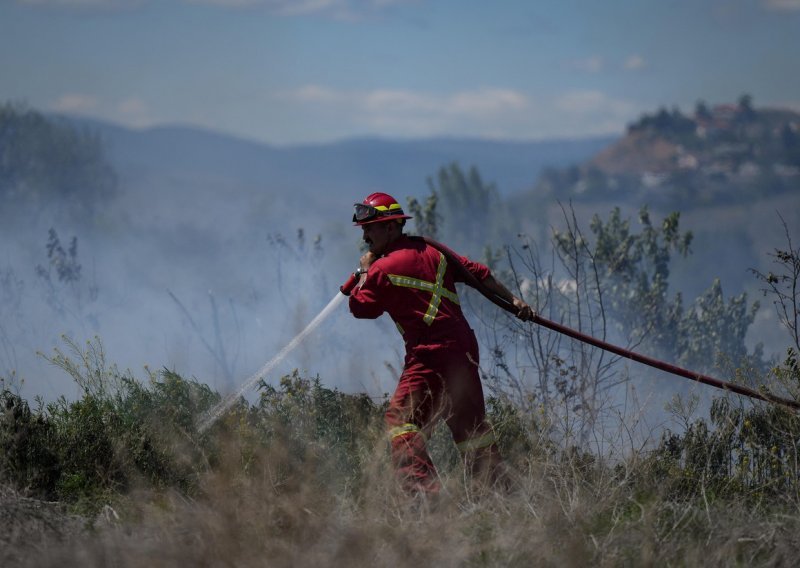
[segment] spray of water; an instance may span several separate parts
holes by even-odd
[[[199,432],[203,433],[215,423],[225,412],[231,408],[241,396],[269,373],[292,351],[299,345],[331,314],[346,297],[338,292],[322,311],[296,336],[276,355],[256,372],[242,383],[238,390],[228,396],[219,404],[208,412],[200,421],[198,428]]]

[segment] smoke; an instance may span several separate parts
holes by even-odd
[[[3,211],[0,239],[0,376],[27,397],[81,396],[77,387],[63,371],[50,365],[41,355],[63,345],[62,333],[80,344],[99,336],[109,359],[138,377],[147,376],[143,368],[166,368],[201,381],[228,395],[281,351],[323,309],[358,262],[360,231],[349,226],[350,206],[367,188],[351,186],[337,176],[310,175],[317,162],[289,164],[298,177],[270,177],[277,163],[259,163],[264,156],[244,143],[225,153],[215,153],[210,145],[189,153],[190,138],[163,138],[158,145],[137,145],[118,136],[108,151],[118,178],[118,191],[89,214],[69,215],[70,199],[53,200],[23,211]],[[794,197],[748,209],[699,209],[681,218],[681,226],[697,234],[693,256],[676,262],[669,288],[690,299],[710,285],[712,276],[721,276],[727,297],[745,289],[756,299],[756,283],[745,271],[753,261],[764,270],[768,252],[784,243],[773,211],[780,206],[791,228],[800,226]],[[310,376],[318,375],[326,386],[378,395],[392,391],[403,360],[403,342],[386,316],[376,321],[357,321],[341,305],[301,344],[272,368],[264,380],[271,383],[296,369]],[[49,229],[54,228],[67,257],[74,237],[81,278],[63,282],[47,250]],[[778,354],[785,348],[769,305],[756,318],[759,333]],[[578,221],[586,228],[593,213],[605,216],[614,204],[575,204]],[[496,339],[484,331],[486,323],[470,315],[487,355]],[[561,209],[553,204],[541,223],[556,227],[563,221]],[[623,205],[624,214],[636,219],[636,205]]]
[[[229,409],[235,404],[237,400],[248,392],[260,381],[267,377],[272,370],[296,348],[327,319],[345,298],[343,294],[337,293],[324,309],[297,335],[271,359],[254,374],[245,380],[233,393],[228,396],[218,405],[210,411],[199,426],[198,430],[201,434],[211,426]]]
[[[188,170],[161,177],[146,168],[122,167],[117,194],[89,217],[75,218],[63,214],[70,203],[53,199],[38,209],[3,213],[0,246],[0,378],[27,398],[42,396],[46,402],[62,395],[72,398],[82,394],[68,376],[41,356],[63,346],[62,334],[80,345],[99,336],[109,360],[140,378],[148,374],[142,369],[168,369],[199,380],[224,393],[230,393],[284,347],[326,304],[358,262],[360,231],[346,232],[353,195],[342,198],[340,211],[320,206],[291,188],[202,177]],[[394,376],[385,363],[398,366],[398,353],[386,345],[401,344],[395,330],[384,322],[356,322],[342,306],[302,346],[273,368],[265,380],[270,383],[296,369],[311,376],[318,375],[330,387],[381,394],[392,390]],[[68,261],[80,267],[74,278],[59,278],[59,268],[66,260],[48,254],[48,234],[53,228]],[[70,256],[70,244],[75,242],[74,256]]]

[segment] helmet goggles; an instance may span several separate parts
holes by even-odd
[[[380,215],[380,211],[371,205],[360,203],[354,203],[354,213],[352,221],[360,223],[371,221],[379,217]]]
[[[394,219],[407,218],[399,204],[395,203],[388,206],[374,206],[362,203],[354,203],[354,210],[352,222],[362,224],[377,221],[383,218],[388,218],[385,220]]]

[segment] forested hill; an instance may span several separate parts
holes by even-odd
[[[106,140],[110,160],[121,174],[149,172],[153,178],[206,176],[216,180],[258,186],[279,196],[283,191],[322,198],[338,193],[347,201],[369,189],[379,189],[402,196],[419,195],[427,192],[426,178],[435,174],[441,166],[456,162],[464,167],[477,166],[486,179],[493,181],[502,196],[529,189],[534,185],[540,172],[547,167],[564,167],[586,161],[615,140],[616,136],[527,141],[438,138],[398,140],[375,138],[351,139],[328,143],[276,146],[186,126],[171,126],[134,130],[99,122],[72,118],[72,122],[86,126]]]
[[[750,97],[744,94],[736,104],[721,104],[710,107],[699,101],[692,114],[685,114],[676,108],[670,111],[663,108],[652,114],[647,114],[628,126],[626,135],[607,147],[581,166],[547,169],[540,179],[535,193],[561,199],[592,201],[616,200],[642,203],[682,210],[708,205],[745,204],[771,196],[796,191],[800,186],[800,114],[788,110],[755,108]]]

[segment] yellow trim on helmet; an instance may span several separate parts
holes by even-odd
[[[401,207],[398,203],[394,203],[388,206],[378,205],[373,206],[376,210],[381,211],[389,211],[397,209],[401,209]]]

